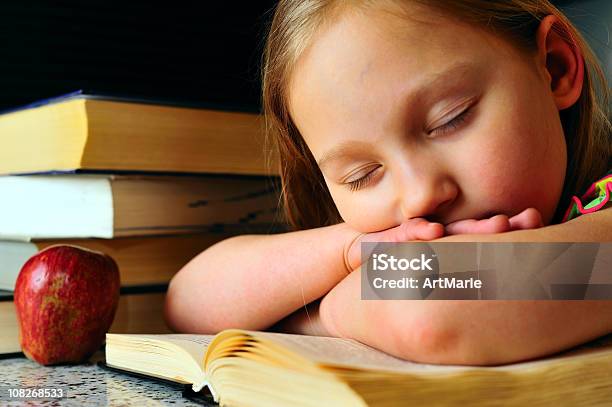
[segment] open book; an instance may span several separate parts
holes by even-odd
[[[276,405],[315,406],[339,405],[344,406],[384,406],[433,404],[442,406],[463,404],[472,406],[513,405],[604,405],[612,401],[612,334],[575,349],[544,359],[493,367],[480,367],[419,364],[399,359],[355,341],[346,339],[230,329],[215,335],[168,334],[159,335],[106,334],[106,364],[111,367],[191,385],[196,392],[207,386],[215,401],[223,405],[272,406]]]

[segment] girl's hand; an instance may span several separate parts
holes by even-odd
[[[469,219],[460,220],[444,226],[439,223],[430,222],[423,218],[412,218],[396,227],[377,232],[360,234],[345,246],[344,256],[347,272],[351,272],[361,265],[361,242],[404,242],[418,240],[426,241],[440,238],[445,235],[462,234],[488,234],[501,233],[511,231],[538,228],[543,226],[542,217],[538,210],[534,208],[529,208],[510,218],[506,215],[500,214],[483,220]]]
[[[444,237],[444,226],[439,223],[430,222],[423,218],[412,218],[395,227],[377,232],[367,233],[360,234],[345,246],[344,254],[345,264],[349,273],[358,268],[361,264],[361,242],[404,242],[418,240],[426,241]]]
[[[501,233],[516,230],[532,229],[542,227],[543,224],[541,215],[537,209],[533,208],[528,208],[520,213],[510,218],[506,215],[501,214],[493,216],[487,219],[478,220],[474,219],[466,219],[457,221],[446,225],[445,230],[446,235],[465,234],[480,234]]]

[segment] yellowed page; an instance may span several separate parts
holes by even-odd
[[[160,334],[156,335],[138,334],[107,334],[107,341],[111,336],[122,337],[129,337],[135,339],[144,341],[151,340],[169,342],[185,350],[192,358],[196,360],[199,366],[203,367],[204,356],[209,345],[214,337],[214,335],[179,334]]]
[[[298,354],[319,364],[403,373],[429,374],[450,373],[473,370],[498,370],[512,371],[524,369],[542,368],[563,360],[565,364],[570,360],[577,363],[580,359],[594,357],[599,358],[604,357],[612,359],[612,334],[563,353],[547,358],[526,362],[493,367],[479,367],[455,365],[438,365],[417,363],[397,358],[353,340],[347,339],[298,335],[267,332],[243,331],[257,338],[268,340],[281,345]]]
[[[420,373],[431,372],[435,373],[442,372],[452,372],[470,369],[464,366],[434,365],[416,363],[400,359],[368,346],[354,340],[330,337],[322,337],[266,332],[244,331],[258,338],[263,338],[282,345],[296,353],[319,364],[325,364],[355,368],[379,370],[395,372],[405,372]]]

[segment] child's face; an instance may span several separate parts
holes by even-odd
[[[423,217],[446,224],[460,219],[481,218],[497,214],[514,215],[529,207],[539,209],[545,224],[549,224],[561,194],[566,166],[566,148],[563,132],[544,66],[538,65],[536,53],[529,57],[497,37],[476,28],[420,10],[419,22],[381,12],[347,13],[315,35],[310,46],[301,56],[292,75],[289,88],[290,108],[293,119],[320,166],[329,190],[344,221],[363,233],[391,228],[412,217]],[[370,174],[371,178],[360,189],[352,191],[348,183]],[[346,154],[333,156],[323,164],[319,161],[341,145],[347,147]]]

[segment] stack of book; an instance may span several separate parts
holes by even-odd
[[[12,293],[20,269],[28,258],[43,248],[56,244],[71,244],[105,252],[115,259],[120,269],[121,295],[118,311],[110,331],[120,333],[170,333],[163,319],[163,304],[168,282],[179,269],[199,253],[213,244],[234,235],[248,233],[274,233],[284,230],[278,209],[279,197],[277,177],[268,168],[275,168],[274,157],[266,157],[263,146],[262,125],[259,115],[148,101],[88,95],[77,92],[0,115],[0,354],[19,352],[18,331]]]

